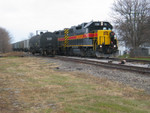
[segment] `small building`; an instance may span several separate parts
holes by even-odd
[[[120,56],[124,55],[124,50],[125,52],[126,48],[124,45],[125,45],[123,41],[118,41],[118,45],[119,55]]]
[[[139,47],[135,49],[131,49],[130,53],[131,57],[136,57],[134,56],[139,57],[150,57],[150,43],[145,43],[143,44]]]
[[[141,47],[146,53],[149,57],[150,55],[150,43],[144,43]]]

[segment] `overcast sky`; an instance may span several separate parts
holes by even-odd
[[[80,24],[84,22],[90,22],[91,20],[98,21],[111,21],[110,16],[112,4],[114,0],[0,0],[0,27],[2,27],[6,29],[10,33],[13,38],[13,42],[19,41],[22,40],[27,39],[29,35],[31,32],[35,34],[36,29],[37,30],[47,30],[52,32],[57,30],[61,30],[65,28],[68,28],[72,26]]]

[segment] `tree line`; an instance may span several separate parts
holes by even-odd
[[[115,24],[115,30],[116,28],[118,35],[119,33],[119,40],[121,40],[125,42],[126,47],[127,47],[130,49],[135,49],[141,46],[145,43],[150,43],[150,1],[148,0],[115,0],[113,4],[112,11],[113,9],[113,20]]]
[[[0,27],[0,53],[5,53],[11,51],[11,45],[10,42],[11,44],[11,39],[9,34],[8,31],[7,31],[3,28]]]

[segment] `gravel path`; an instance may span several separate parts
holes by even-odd
[[[143,89],[148,93],[150,94],[150,75],[135,73],[125,71],[114,69],[109,69],[101,67],[98,67],[90,65],[78,63],[73,62],[69,62],[68,60],[68,62],[52,59],[54,58],[44,58],[47,63],[56,63],[60,66],[57,69],[65,71],[77,71],[82,72],[96,76],[109,79],[109,80],[116,81],[120,82],[124,84],[129,85],[136,88]]]

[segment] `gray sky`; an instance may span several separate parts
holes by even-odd
[[[91,20],[98,21],[111,21],[110,19],[110,15],[112,4],[114,0],[0,0],[0,27],[2,27],[9,31],[10,33],[13,38],[13,42],[14,42],[22,40],[27,39],[29,35],[29,33],[33,32],[35,34],[36,29],[37,30],[48,30],[52,32],[57,30],[61,30],[65,28],[68,28],[72,26],[80,24],[84,22],[90,22]]]

